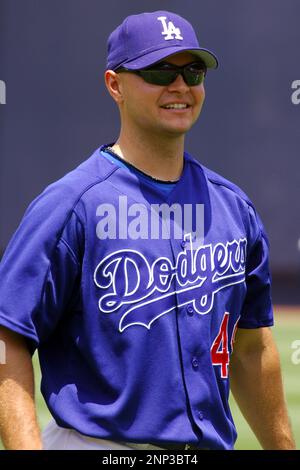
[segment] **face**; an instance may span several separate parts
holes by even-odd
[[[169,85],[165,86],[152,85],[144,81],[141,77],[131,73],[124,73],[117,74],[120,85],[120,91],[121,95],[119,103],[121,114],[122,124],[142,128],[145,133],[174,136],[180,136],[186,133],[192,126],[199,116],[205,97],[205,93],[203,84],[191,87],[187,85],[180,74],[174,82]],[[197,60],[192,54],[184,52],[171,56],[163,61],[180,66],[188,64]],[[179,104],[186,104],[186,108],[180,109],[167,109],[166,105]]]

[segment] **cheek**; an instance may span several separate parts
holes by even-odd
[[[205,90],[203,85],[197,87],[197,91],[196,89],[194,95],[195,99],[195,102],[200,106],[202,105],[205,99]]]
[[[139,120],[140,119],[144,120],[145,116],[149,115],[151,109],[149,109],[147,98],[144,95],[144,97],[136,95],[132,95],[130,99],[130,96],[125,103],[125,107],[128,118],[130,116],[131,119]]]
[[[126,89],[124,91],[124,106],[128,112],[138,115],[139,114],[149,113],[151,111],[151,107],[157,98],[154,95],[154,90],[147,88],[141,80],[140,78],[133,75],[126,85]]]

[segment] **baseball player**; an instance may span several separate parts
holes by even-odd
[[[0,366],[0,418],[2,439],[7,449],[233,449],[236,431],[228,404],[229,384],[241,409],[264,449],[294,449],[294,444],[284,399],[278,355],[269,328],[273,323],[268,262],[268,241],[262,224],[251,201],[238,187],[203,166],[184,150],[184,136],[198,119],[204,100],[204,80],[208,69],[217,69],[217,56],[200,45],[191,24],[176,14],[164,11],[128,16],[109,36],[105,84],[120,112],[121,130],[115,142],[103,145],[78,167],[48,187],[31,204],[8,246],[0,266],[0,311],[1,337],[7,344],[7,363]],[[41,390],[53,418],[41,438],[35,415],[31,355],[37,348],[42,374]]]

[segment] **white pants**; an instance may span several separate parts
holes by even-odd
[[[159,450],[162,448],[147,444],[131,443],[110,441],[98,438],[94,438],[83,435],[72,429],[66,429],[58,426],[54,420],[52,420],[46,427],[42,435],[43,441],[43,446],[44,450],[130,450],[134,449],[141,450]]]

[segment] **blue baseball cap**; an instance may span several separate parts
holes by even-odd
[[[180,16],[174,13],[166,11],[154,11],[156,12],[144,13],[128,16],[110,35],[108,39],[108,44],[107,69],[115,70],[122,67],[132,70],[142,69],[160,61],[167,57],[177,53],[186,51],[191,53],[202,60],[208,68],[217,68],[218,64],[218,60],[214,53],[204,48],[200,47],[197,37],[193,28],[189,22]]]

